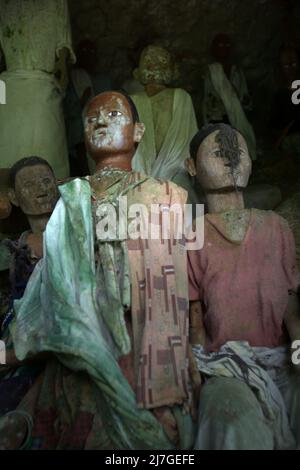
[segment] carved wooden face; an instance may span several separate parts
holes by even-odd
[[[25,215],[36,216],[40,215],[51,214],[54,208],[58,198],[58,194],[55,176],[47,165],[41,164],[35,164],[37,165],[25,167],[18,171],[15,181],[15,188],[12,192],[12,202],[21,208]]]
[[[169,52],[163,48],[156,46],[147,46],[142,53],[140,60],[138,72],[138,77],[141,83],[145,85],[152,84],[162,84],[166,85],[170,83],[173,77],[173,66],[171,56]]]
[[[99,95],[92,100],[88,106],[85,121],[85,137],[87,149],[94,160],[97,161],[104,157],[117,155],[134,153],[135,149],[135,143],[140,141],[144,132],[144,126],[140,123],[134,123],[130,106],[126,98],[121,94],[114,92],[107,92]]]
[[[217,130],[206,137],[199,147],[197,154],[197,165],[196,163],[197,178],[202,188],[207,191],[212,190],[225,190],[236,187],[241,188],[246,188],[251,173],[252,163],[245,140],[238,132],[237,134],[239,154],[239,160],[233,168],[229,159],[222,157],[220,143],[216,141],[219,131]]]

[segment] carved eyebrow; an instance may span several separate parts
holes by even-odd
[[[83,122],[88,123],[92,121],[97,120],[97,116],[95,115],[88,115],[85,117],[85,121]]]

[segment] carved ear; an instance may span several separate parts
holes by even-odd
[[[8,197],[11,203],[16,206],[19,207],[19,203],[14,190],[10,188],[8,191]]]
[[[141,142],[142,139],[145,132],[145,125],[142,123],[135,123],[134,134],[134,142],[138,143]]]
[[[185,166],[188,172],[192,177],[196,176],[197,173],[195,163],[193,159],[191,158],[187,158],[185,161]]]

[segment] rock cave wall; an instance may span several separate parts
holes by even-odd
[[[131,76],[132,70],[136,65],[141,49],[149,43],[154,43],[167,47],[173,54],[179,67],[180,75],[177,85],[181,86],[192,94],[198,117],[201,124],[200,114],[203,71],[210,61],[209,48],[213,36],[219,32],[226,32],[231,35],[234,45],[234,53],[236,61],[244,69],[254,101],[254,119],[257,127],[266,120],[270,96],[275,85],[279,51],[289,35],[300,45],[300,38],[296,28],[300,17],[300,6],[295,6],[292,14],[287,8],[292,4],[291,0],[184,0],[69,0],[74,45],[84,38],[95,40],[98,46],[98,68],[111,76],[117,87]]]

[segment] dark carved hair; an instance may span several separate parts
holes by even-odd
[[[240,154],[238,140],[238,131],[232,127],[226,124],[220,123],[216,124],[210,124],[204,127],[195,135],[190,144],[190,154],[196,164],[197,159],[197,155],[200,145],[212,132],[219,131],[216,137],[215,141],[219,144],[220,148],[220,153],[219,157],[226,159],[228,159],[231,171],[234,177],[234,170],[238,165],[240,161]]]
[[[122,90],[122,91],[117,92],[119,93],[123,96],[124,96],[128,103],[130,107],[134,124],[141,121],[140,120],[139,115],[135,104],[130,96]]]
[[[11,188],[15,188],[15,183],[16,177],[19,171],[26,167],[34,166],[39,165],[44,165],[48,167],[54,175],[53,169],[52,168],[48,162],[44,159],[40,157],[36,156],[29,156],[31,157],[26,157],[21,159],[18,161],[11,167],[9,176]]]

